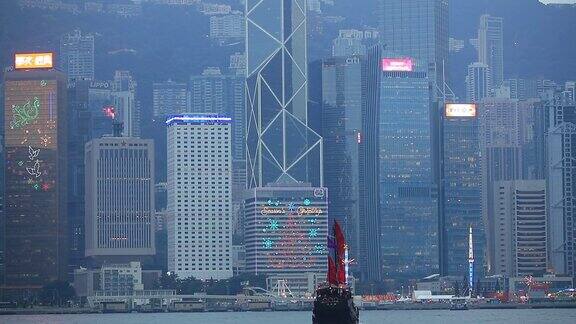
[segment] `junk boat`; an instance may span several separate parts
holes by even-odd
[[[328,267],[327,282],[316,289],[316,297],[314,302],[313,315],[312,320],[313,324],[359,324],[359,309],[354,305],[352,293],[347,283],[348,273],[348,248],[341,228],[336,221],[332,228],[332,232],[333,236],[328,236]]]

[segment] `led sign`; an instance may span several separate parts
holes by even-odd
[[[53,68],[53,53],[16,53],[15,56],[15,69],[46,69]]]
[[[381,64],[382,70],[387,72],[392,71],[405,71],[409,72],[413,71],[413,62],[411,58],[384,58],[381,60]]]
[[[450,103],[445,105],[445,113],[446,117],[476,117],[477,113],[477,109],[476,104],[452,104]]]

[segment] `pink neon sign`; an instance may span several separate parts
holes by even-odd
[[[385,71],[413,71],[413,62],[411,58],[383,58],[381,61],[382,70]]]

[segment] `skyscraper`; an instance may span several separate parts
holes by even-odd
[[[91,130],[92,116],[89,106],[89,94],[90,80],[77,80],[68,83],[68,101],[67,118],[69,139],[67,144],[68,184],[68,241],[69,252],[68,273],[73,274],[75,269],[85,265],[84,261],[85,251],[84,224],[85,213],[84,206],[85,189],[84,186],[84,161],[85,145],[91,138]]]
[[[555,273],[564,274],[571,276],[576,276],[576,227],[574,223],[574,215],[576,198],[573,186],[576,181],[576,171],[573,163],[576,153],[576,107],[575,102],[567,100],[557,93],[548,104],[549,114],[549,127],[547,139],[547,152],[549,212],[550,254],[551,267]]]
[[[533,275],[540,276],[548,270],[547,240],[548,234],[547,217],[546,182],[542,180],[522,180],[518,181],[498,181],[494,183],[494,199],[497,203],[496,218],[497,224],[496,228],[495,265],[494,273],[500,275],[514,277]]]
[[[472,102],[476,103],[485,98],[490,96],[492,89],[490,69],[486,64],[476,62],[468,65],[468,71],[466,79],[466,99],[468,102]]]
[[[142,260],[155,254],[154,209],[154,148],[153,141],[136,138],[125,137],[113,136],[92,140],[86,144],[85,165],[86,170],[85,191],[86,195],[85,202],[86,256],[95,259],[96,263],[105,262],[112,263]]]
[[[129,71],[116,71],[114,77],[112,84],[112,92],[111,94],[116,115],[118,120],[123,123],[123,136],[132,137],[138,137],[140,134],[140,108],[136,99],[136,92],[137,84],[131,75]]]
[[[309,183],[315,186],[323,186],[322,163],[322,137],[310,127],[308,118],[307,71],[306,8],[304,0],[280,0],[278,1],[246,2],[247,35],[246,44],[247,66],[246,94],[247,114],[247,160],[248,188],[261,187],[277,182],[294,182]]]
[[[443,165],[441,188],[443,197],[439,228],[440,234],[440,275],[462,276],[467,273],[467,253],[469,246],[468,237],[470,225],[473,229],[474,265],[473,273],[480,278],[484,272],[483,266],[486,247],[482,214],[481,187],[482,189],[481,159],[479,137],[479,124],[475,105],[448,104],[445,109],[442,131],[442,153]]]
[[[164,82],[157,82],[153,83],[153,114],[155,118],[163,118],[170,114],[180,114],[188,112],[189,101],[187,85],[184,83],[180,83],[169,80]]]
[[[67,74],[69,83],[75,80],[94,80],[94,36],[90,34],[84,34],[84,36],[80,30],[75,30],[62,36],[60,40],[60,65],[63,71]]]
[[[436,84],[441,90],[443,83],[443,65],[447,64],[448,59],[449,41],[448,29],[449,23],[448,14],[449,0],[414,0],[410,1],[398,0],[379,0],[379,29],[382,44],[385,49],[397,57],[412,57],[423,70],[427,72],[430,80],[436,83],[432,91],[437,91]]]
[[[480,124],[480,144],[482,159],[482,212],[486,228],[487,250],[487,269],[491,274],[494,270],[495,257],[496,231],[495,215],[497,206],[494,200],[494,181],[500,181],[517,180],[522,179],[522,164],[521,133],[519,120],[518,101],[504,98],[485,98],[478,107],[478,112]]]
[[[501,86],[503,79],[504,64],[503,27],[503,19],[499,17],[494,17],[486,14],[481,16],[478,32],[478,61],[488,66],[490,70],[490,78],[493,89],[497,89]]]
[[[46,70],[52,67],[50,54],[30,54],[17,56],[16,64],[17,70],[5,74],[4,128],[5,136],[5,202],[4,211],[5,230],[2,236],[5,246],[5,270],[3,290],[19,294],[31,289],[40,289],[44,285],[55,280],[65,280],[67,276],[67,183],[66,148],[67,142],[66,107],[66,75],[54,70]],[[36,62],[29,66],[19,68],[19,60],[21,56],[31,57],[20,62]],[[33,69],[41,65],[43,69]]]
[[[414,69],[411,58],[394,58],[386,57],[378,46],[371,50],[368,59],[368,90],[367,119],[375,120],[375,124],[367,122],[372,128],[365,131],[367,147],[375,146],[377,150],[366,158],[378,161],[378,169],[381,229],[381,261],[384,272],[387,276],[400,275],[412,278],[435,273],[438,269],[437,192],[434,175],[431,119],[432,115],[430,82],[427,69]]]
[[[167,207],[168,217],[167,223],[168,239],[168,270],[175,273],[181,278],[194,277],[198,279],[226,279],[232,276],[232,177],[231,118],[215,114],[187,114],[169,116],[166,122],[167,127],[168,175],[167,179],[168,203]]]
[[[203,113],[224,114],[231,117],[233,121],[232,128],[233,160],[245,160],[245,119],[244,76],[237,74],[230,75],[222,74],[219,68],[210,67],[205,69],[202,75],[191,76],[189,85],[190,95],[190,113]]]
[[[358,56],[329,59],[322,61],[322,126],[324,142],[324,174],[325,184],[329,191],[330,219],[339,221],[344,230],[350,244],[350,257],[358,260],[359,268],[351,267],[352,272],[359,273],[363,279],[372,280],[377,280],[379,276],[379,262],[378,228],[370,225],[374,218],[378,217],[377,211],[366,212],[365,203],[365,196],[361,193],[373,187],[364,182],[369,179],[360,176],[364,167],[363,126],[363,109],[366,100],[365,87],[365,60]]]

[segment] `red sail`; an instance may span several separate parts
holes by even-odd
[[[336,270],[336,266],[332,258],[332,257],[329,256],[328,259],[328,277],[327,279],[329,284],[334,285],[338,285],[337,275]]]
[[[337,279],[339,284],[346,284],[345,263],[345,255],[346,243],[344,235],[339,224],[335,220],[334,227],[334,233],[336,241],[336,269]]]

